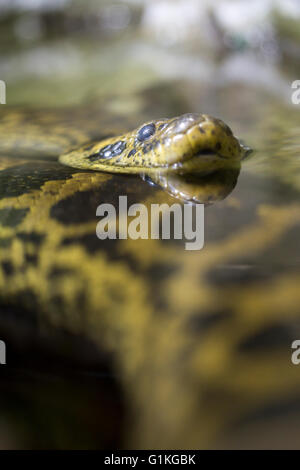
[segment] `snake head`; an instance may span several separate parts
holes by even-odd
[[[112,172],[133,173],[149,173],[159,171],[176,172],[181,173],[199,171],[210,171],[239,162],[246,150],[223,121],[204,114],[188,113],[175,118],[151,121],[133,131],[117,137],[108,138],[87,147],[82,147],[66,153],[60,157],[61,163],[78,168]]]

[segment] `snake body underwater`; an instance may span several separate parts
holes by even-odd
[[[205,448],[230,445],[236,438],[264,421],[266,410],[273,409],[275,418],[278,403],[291,404],[299,394],[300,374],[290,363],[290,326],[299,319],[299,272],[293,269],[282,272],[268,255],[271,245],[275,253],[284,252],[288,235],[300,221],[299,206],[293,203],[278,207],[266,200],[254,175],[247,177],[235,196],[229,195],[237,181],[241,160],[247,151],[223,122],[205,115],[186,114],[178,118],[151,121],[139,126],[91,109],[42,111],[1,108],[0,129],[0,287],[2,331],[11,337],[21,324],[34,317],[33,337],[48,331],[67,331],[74,337],[85,337],[111,358],[111,368],[118,377],[130,418],[130,431],[125,431],[123,446],[149,448]],[[128,195],[128,204],[140,202],[149,208],[151,204],[174,204],[173,195],[200,202],[224,200],[208,208],[206,215],[206,244],[203,250],[193,254],[184,250],[185,240],[98,240],[95,233],[97,206],[103,202],[116,204],[119,195]],[[11,310],[23,312],[12,325],[8,320]],[[146,175],[158,185],[152,186],[134,175]]]

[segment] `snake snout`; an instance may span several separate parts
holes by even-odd
[[[200,163],[206,166],[213,165],[220,161],[225,161],[240,160],[243,150],[239,142],[234,136],[230,128],[221,120],[205,114],[188,113],[175,118],[171,120],[161,128],[161,140],[163,145],[165,160],[168,165],[177,166],[183,168],[183,164],[186,168],[188,161],[190,166],[195,163],[198,167]]]

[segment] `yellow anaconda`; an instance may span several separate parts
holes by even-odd
[[[39,447],[46,448],[50,438],[53,447],[64,448],[66,435],[83,434],[88,425],[81,413],[74,426],[74,412],[88,408],[99,431],[95,442],[88,442],[89,447],[116,447],[115,440],[104,440],[117,428],[120,436],[119,448],[203,448],[256,446],[270,435],[269,444],[293,435],[288,423],[299,423],[300,370],[291,363],[291,342],[299,337],[300,272],[299,267],[298,232],[300,221],[299,187],[286,185],[287,177],[296,168],[289,162],[297,160],[297,149],[290,147],[282,180],[280,153],[276,155],[276,172],[269,171],[266,164],[261,172],[250,160],[249,171],[242,170],[237,181],[242,150],[233,136],[220,123],[204,117],[201,123],[211,130],[202,134],[197,123],[192,132],[199,140],[195,158],[184,160],[183,169],[189,161],[200,161],[205,151],[208,159],[213,158],[219,141],[223,150],[217,161],[228,160],[229,166],[209,174],[202,174],[197,181],[174,171],[149,175],[162,186],[149,186],[134,175],[116,174],[110,166],[121,154],[105,159],[96,160],[104,146],[124,141],[127,129],[137,128],[128,138],[125,151],[131,151],[135,137],[144,126],[135,127],[148,119],[123,119],[92,109],[22,110],[2,107],[0,121],[0,336],[7,344],[9,362],[14,348],[20,347],[25,358],[34,343],[42,353],[47,347],[51,358],[37,376],[27,374],[25,387],[15,388],[12,380],[1,386],[1,408],[11,429],[20,429],[28,437],[33,422],[44,438],[36,437]],[[152,204],[171,205],[175,200],[167,192],[174,186],[184,199],[191,199],[186,182],[196,200],[224,199],[205,209],[205,247],[199,252],[189,252],[184,249],[184,240],[99,240],[96,236],[96,207],[103,202],[117,205],[118,195],[127,195],[129,204],[141,202],[149,209]],[[124,418],[112,420],[102,396],[102,382],[96,386],[96,399],[89,405],[89,398],[76,394],[90,377],[101,376],[104,361],[115,382],[119,394],[109,410],[116,409],[115,402],[124,404]],[[75,355],[75,364],[93,364],[67,388],[68,375],[63,375],[61,388],[51,379],[68,354]],[[154,141],[161,131],[140,143],[131,170],[143,159],[142,146]],[[34,389],[44,376],[47,392],[30,394],[26,387],[32,379]],[[291,130],[287,115],[284,141],[288,144]],[[147,164],[158,162],[149,148]],[[107,171],[88,171],[104,163]],[[64,402],[56,399],[63,390],[66,395]],[[78,162],[87,165],[84,169],[73,168]],[[268,143],[268,130],[264,130],[263,142]],[[67,167],[57,161],[62,153]],[[159,158],[167,158],[163,151]]]
[[[212,171],[238,161],[246,150],[233,135],[231,130],[223,121],[204,114],[194,114],[190,113],[171,119],[165,119],[148,122],[137,129],[123,135],[105,139],[100,142],[94,143],[66,153],[59,158],[61,163],[77,168],[123,173],[162,172],[175,172]]]

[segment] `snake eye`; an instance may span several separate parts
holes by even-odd
[[[142,142],[142,141],[146,140],[150,137],[155,133],[155,125],[156,124],[152,123],[144,126],[139,130],[137,135],[137,139]]]

